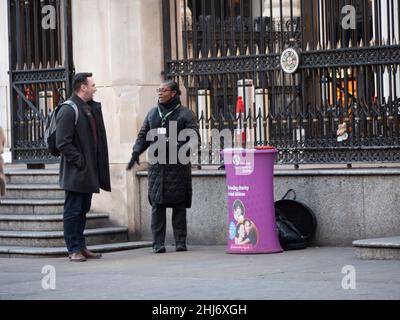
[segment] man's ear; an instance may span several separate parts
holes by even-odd
[[[175,97],[177,95],[177,91],[172,91],[173,93],[173,97]]]

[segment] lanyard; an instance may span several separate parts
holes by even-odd
[[[180,107],[180,104],[178,104],[173,110],[164,115],[162,113],[159,106],[158,107],[158,111],[161,119],[162,125],[163,128],[164,126],[166,121],[169,116],[176,110]]]

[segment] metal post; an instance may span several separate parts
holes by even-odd
[[[72,94],[72,78],[75,72],[73,61],[72,56],[73,58],[72,37],[72,28],[71,0],[64,0],[64,22],[65,44],[65,61],[64,66],[66,70],[66,98]]]

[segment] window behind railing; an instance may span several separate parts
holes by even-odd
[[[220,164],[220,150],[226,141],[211,133],[229,129],[234,144],[238,136],[245,137],[247,147],[258,145],[273,145],[279,149],[278,162],[295,164],[312,163],[400,162],[400,85],[399,6],[398,1],[362,0],[345,1],[341,0],[206,0],[163,0],[165,76],[179,81],[184,93],[184,101],[198,116],[203,142],[202,148],[203,156],[199,161],[203,164]],[[284,72],[281,63],[281,55],[287,47],[296,50],[285,55],[284,63],[290,68],[296,61],[296,52],[300,60],[298,68],[292,73]]]

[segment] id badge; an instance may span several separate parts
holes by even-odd
[[[158,128],[158,135],[166,135],[167,133],[167,132],[166,128]]]

